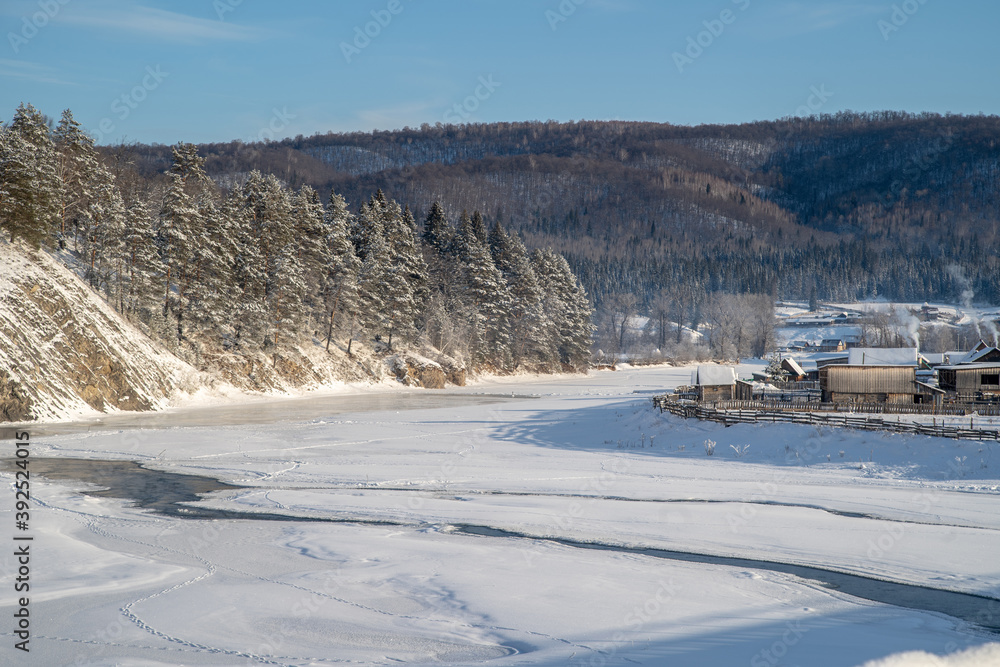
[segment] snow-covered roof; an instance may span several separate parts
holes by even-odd
[[[783,360],[784,363],[787,364],[788,368],[792,374],[799,376],[806,374],[802,367],[798,364],[794,358],[788,357]]]
[[[733,385],[736,381],[736,374],[735,367],[725,366],[699,365],[692,373],[691,384],[695,386],[706,386]]]
[[[976,363],[986,357],[997,353],[998,352],[997,348],[991,347],[986,347],[971,352],[963,359],[959,362],[953,362],[956,363]]]
[[[918,348],[853,348],[848,351],[848,365],[907,365],[916,366],[918,362]]]
[[[996,370],[1000,371],[1000,362],[988,362],[984,363],[965,363],[954,365],[947,365],[938,367],[938,370],[944,369],[947,370],[971,370],[975,369],[984,370]]]

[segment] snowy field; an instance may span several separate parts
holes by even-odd
[[[869,602],[793,576],[763,569],[684,562],[545,540],[549,538],[796,563],[1000,599],[1000,445],[791,425],[736,425],[687,421],[652,410],[650,396],[689,381],[691,369],[645,368],[545,379],[510,379],[437,393],[440,401],[395,404],[381,395],[374,411],[336,409],[336,395],[305,410],[288,407],[295,420],[241,424],[238,409],[226,412],[227,425],[119,429],[37,438],[31,456],[137,460],[155,469],[215,476],[244,488],[215,493],[201,506],[343,521],[188,520],[145,513],[113,498],[82,495],[86,485],[33,479],[32,639],[30,656],[13,650],[14,637],[4,625],[0,664],[40,665],[425,665],[810,665],[1000,665],[1000,639],[949,616]],[[11,584],[3,585],[0,607],[8,620],[15,609]],[[466,534],[465,526],[489,527],[522,536]],[[0,508],[0,519],[13,533],[13,499]],[[13,581],[14,558],[3,556],[4,582]],[[485,403],[482,394],[506,394],[503,402]],[[261,415],[260,404],[248,404],[248,414]]]

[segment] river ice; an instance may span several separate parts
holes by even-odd
[[[356,521],[352,523],[187,520],[144,512],[118,499],[88,496],[82,483],[33,478],[32,651],[26,662],[6,632],[0,654],[32,665],[252,665],[423,664],[560,665],[858,665],[909,651],[1000,665],[996,638],[952,617],[868,602],[796,577],[759,569],[667,561],[639,554],[578,548],[541,539],[477,536],[456,529],[463,524],[488,526],[524,535],[775,560],[1000,598],[1000,445],[791,425],[722,425],[681,419],[653,411],[649,397],[690,378],[690,368],[649,368],[558,378],[506,379],[437,395],[431,403],[414,405],[411,392],[352,398],[349,406],[296,404],[262,419],[259,407],[227,408],[227,425],[170,425],[133,429],[122,419],[111,429],[34,438],[33,455],[135,460],[150,468],[213,476],[245,488],[217,492],[199,504],[206,507]],[[3,587],[0,602],[7,619],[14,608],[12,585]],[[0,507],[0,520],[13,532],[12,501]],[[10,582],[13,559],[0,559]],[[200,424],[178,413],[175,424]],[[497,403],[481,394],[507,395]]]

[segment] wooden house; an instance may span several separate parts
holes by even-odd
[[[734,399],[734,394],[737,377],[733,366],[722,366],[700,365],[692,373],[691,385],[695,388],[698,401],[729,401]]]
[[[965,358],[954,363],[963,364],[1000,363],[1000,349],[992,346],[988,346],[982,343],[972,350]]]
[[[847,349],[846,343],[841,339],[823,339],[818,347],[818,352],[840,352]]]
[[[917,347],[899,348],[882,348],[856,347],[849,350],[848,357],[848,365],[896,366],[910,366],[917,367],[919,363],[919,356]]]
[[[939,385],[942,390],[966,396],[974,396],[987,398],[995,396],[1000,397],[1000,363],[968,363],[937,367]]]
[[[806,371],[797,363],[795,359],[788,357],[781,360],[781,367],[787,374],[787,381],[802,381],[806,379],[807,375]]]
[[[917,380],[915,367],[899,365],[831,365],[820,368],[819,377],[823,401],[834,403],[891,403],[895,404],[940,402],[943,391]]]

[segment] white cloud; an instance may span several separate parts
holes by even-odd
[[[96,10],[89,8],[82,12],[62,12],[54,19],[61,23],[129,33],[171,41],[189,42],[205,40],[222,41],[253,41],[266,37],[266,31],[219,20],[194,17],[165,10],[133,5],[106,7]]]
[[[79,85],[60,79],[53,68],[35,62],[4,59],[0,59],[0,78],[11,78],[32,81],[38,83],[45,83],[63,85]]]

